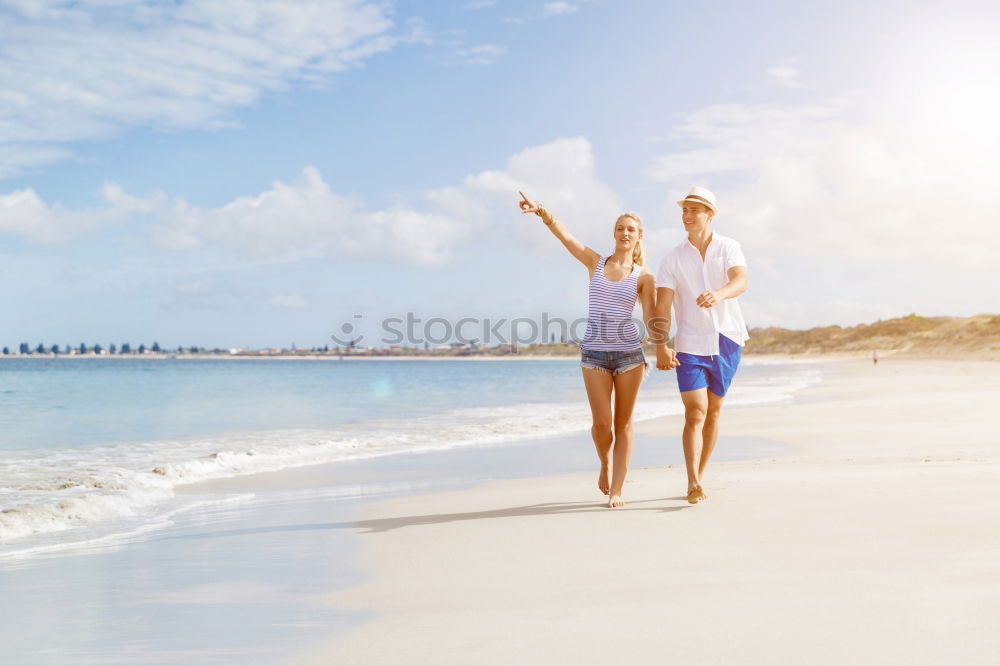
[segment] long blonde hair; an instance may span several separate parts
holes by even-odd
[[[644,253],[641,238],[643,234],[643,223],[641,218],[638,214],[631,212],[625,212],[616,219],[613,229],[617,230],[617,225],[624,219],[629,218],[635,222],[639,231],[639,237],[634,248],[632,257],[634,263],[643,266],[645,265],[644,258]]]

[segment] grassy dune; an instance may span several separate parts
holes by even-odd
[[[775,327],[751,329],[745,354],[815,354],[841,352],[869,352],[873,350],[939,357],[962,356],[974,353],[983,358],[1000,359],[1000,315],[978,315],[970,317],[924,317],[913,314],[908,316],[849,327],[833,326],[818,327],[806,330],[793,330]],[[521,355],[571,356],[579,354],[579,347],[572,343],[560,344],[522,345],[516,351]],[[479,354],[498,355],[509,354],[511,350],[488,350]],[[646,344],[646,353],[653,353],[653,346]]]
[[[978,315],[970,317],[923,317],[913,314],[903,317],[849,327],[831,326],[802,330],[792,330],[775,327],[751,329],[746,353],[784,353],[793,354],[881,350],[936,355],[964,354],[970,352],[989,352],[991,356],[1000,352],[1000,315]]]

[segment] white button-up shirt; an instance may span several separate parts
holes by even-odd
[[[705,356],[719,355],[719,333],[743,346],[749,336],[739,305],[736,298],[725,299],[711,308],[701,308],[695,301],[704,291],[720,289],[729,281],[727,273],[731,267],[747,265],[739,244],[735,240],[713,232],[704,260],[696,247],[687,239],[668,253],[661,261],[656,278],[656,288],[668,288],[674,291],[673,308],[676,325],[675,351]]]

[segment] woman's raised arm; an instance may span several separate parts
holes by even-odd
[[[550,230],[574,257],[586,266],[591,273],[595,271],[600,258],[599,253],[584,245],[570,233],[563,223],[557,220],[541,205],[527,198],[523,192],[518,191],[522,198],[519,206],[523,214],[532,213],[538,215]]]

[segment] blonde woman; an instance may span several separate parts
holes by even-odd
[[[563,223],[555,219],[549,211],[519,192],[522,198],[519,205],[523,214],[535,213],[574,257],[587,267],[590,279],[587,329],[582,344],[582,373],[592,414],[592,436],[600,462],[599,490],[609,496],[608,507],[618,507],[624,504],[621,497],[632,449],[632,412],[639,388],[649,367],[642,350],[642,339],[631,317],[637,300],[641,303],[646,328],[652,331],[651,318],[654,314],[655,281],[644,260],[641,241],[643,233],[642,219],[634,213],[624,213],[615,221],[613,232],[615,245],[612,254],[604,256],[584,245],[571,234]]]

